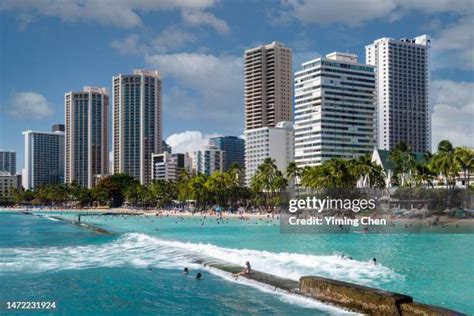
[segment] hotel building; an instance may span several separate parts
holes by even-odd
[[[337,157],[342,158],[354,158],[372,152],[375,144],[374,136],[375,114],[375,79],[374,66],[357,63],[357,55],[335,52],[328,55],[308,61],[302,64],[302,70],[295,72],[295,161],[299,167],[319,165],[326,160]]]
[[[11,197],[12,196],[12,192],[14,189],[18,189],[18,178],[16,174],[11,174],[10,172],[4,171],[0,171],[0,200]]]
[[[126,173],[132,176],[143,184],[149,183],[151,177],[151,157],[153,153],[158,154],[162,152],[162,102],[161,79],[158,71],[134,70],[132,75],[120,75],[113,77],[113,173]]]
[[[211,145],[224,152],[224,171],[229,170],[233,163],[238,164],[241,168],[245,168],[245,141],[241,138],[234,136],[224,136],[222,137],[216,137],[210,138],[209,142]]]
[[[224,152],[214,146],[210,145],[202,149],[194,152],[193,159],[193,167],[196,173],[201,173],[206,175],[210,175],[216,171],[224,171]]]
[[[16,175],[16,151],[10,150],[12,151],[8,151],[0,150],[0,172],[7,172],[11,174],[12,175]]]
[[[293,95],[292,82],[292,54],[290,49],[277,42],[256,47],[245,51],[244,60],[245,68],[244,81],[245,89],[244,93],[245,113],[245,130],[266,127],[272,127],[281,121],[292,121],[292,99]]]
[[[285,173],[288,164],[294,160],[294,136],[293,123],[289,121],[278,122],[275,127],[266,127],[255,129],[245,131],[245,163],[246,169],[245,180],[247,185],[250,185],[252,177],[254,176],[258,168],[266,158],[271,158],[275,160],[275,163],[279,170]]]
[[[82,186],[90,188],[95,185],[97,179],[102,176],[108,173],[108,113],[109,97],[105,88],[101,88],[85,87],[82,92],[69,92],[65,94],[65,159],[65,182],[70,183],[75,180]]]
[[[22,132],[25,138],[25,165],[22,176],[23,186],[26,190],[35,188],[42,185],[64,183],[65,161],[64,157],[65,149],[65,139],[64,132],[60,131],[52,132],[39,132],[30,130]]]
[[[166,151],[161,154],[152,154],[152,180],[169,180],[174,181],[178,180],[180,172],[183,170],[186,170],[191,173],[192,171],[192,161],[191,157],[187,154],[179,153],[172,154]]]
[[[400,142],[408,143],[412,151],[423,152],[431,150],[431,111],[429,97],[430,69],[430,40],[427,34],[413,38],[397,40],[390,38],[381,38],[366,47],[366,63],[376,67],[377,93],[377,148],[391,150]]]

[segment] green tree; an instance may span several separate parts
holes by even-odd
[[[447,189],[454,188],[455,182],[455,178],[460,170],[457,160],[454,147],[448,140],[442,140],[438,145],[438,149],[437,153],[433,157],[433,165],[436,171],[441,173],[445,179],[445,184]]]
[[[196,201],[196,207],[201,210],[204,209],[208,202],[209,194],[206,184],[207,180],[207,176],[203,174],[198,174],[191,178],[188,183],[188,190],[190,198]]]
[[[474,150],[467,147],[458,147],[454,149],[455,160],[462,171],[465,185],[466,189],[470,187],[470,174],[474,169]]]
[[[257,194],[262,195],[263,199],[264,206],[268,209],[271,205],[275,205],[278,201],[276,201],[277,194],[281,193],[288,186],[288,182],[281,171],[277,167],[274,160],[270,158],[266,158],[263,162],[258,168],[254,176],[252,177],[250,186],[252,191],[253,191]]]
[[[352,162],[352,169],[355,174],[357,178],[362,180],[362,187],[372,187],[381,188],[385,187],[385,174],[382,167],[373,162],[370,155],[368,154],[360,157]]]
[[[102,196],[107,198],[109,202],[111,207],[119,207],[123,204],[124,198],[124,193],[129,186],[138,184],[138,181],[131,176],[126,174],[113,174],[115,175],[108,176],[100,180],[97,185],[96,191],[101,192]]]
[[[402,187],[410,184],[412,170],[415,165],[415,156],[411,152],[410,148],[405,142],[401,142],[395,146],[394,150],[390,153],[389,158],[395,165],[394,172],[394,177],[396,178],[396,182],[400,184]]]
[[[433,180],[436,175],[436,174],[431,168],[429,163],[416,163],[413,169],[413,175],[415,182],[416,186],[422,186],[425,184],[429,185],[429,186],[433,187]]]

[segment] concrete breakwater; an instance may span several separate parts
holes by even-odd
[[[335,280],[326,278],[311,276],[300,277],[299,284],[299,289],[300,293],[314,298],[318,300],[370,315],[385,315],[436,316],[447,316],[464,315],[464,314],[448,309],[436,306],[414,302],[413,298],[407,295],[387,291],[383,290]]]
[[[419,303],[414,301],[410,296],[378,289],[316,276],[307,276],[301,277],[299,281],[291,280],[274,276],[269,274],[254,270],[252,274],[239,276],[239,278],[245,278],[271,287],[277,290],[312,298],[350,311],[358,312],[369,315],[420,316],[458,316],[464,314],[448,309],[436,306]],[[209,267],[233,274],[242,271],[243,267],[216,260],[204,260],[198,262],[205,266]]]

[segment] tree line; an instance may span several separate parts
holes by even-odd
[[[365,155],[355,159],[332,158],[317,166],[299,167],[292,161],[285,170],[279,170],[272,158],[265,159],[251,179],[249,185],[245,187],[243,179],[244,170],[234,163],[228,171],[217,171],[208,176],[204,174],[192,174],[182,169],[177,181],[163,180],[155,180],[147,185],[142,185],[131,176],[124,174],[113,174],[102,179],[91,189],[81,187],[76,181],[69,184],[46,185],[33,190],[13,190],[9,203],[69,207],[90,207],[105,206],[118,207],[124,204],[141,208],[163,208],[187,205],[191,200],[196,210],[203,210],[214,205],[219,205],[225,208],[235,207],[240,205],[265,208],[269,211],[281,204],[289,187],[303,187],[311,190],[365,188],[385,188],[387,177],[386,171],[372,160],[370,155]],[[443,179],[441,184],[448,189],[454,188],[456,178],[461,174],[465,181],[465,187],[469,188],[469,177],[474,168],[474,151],[466,147],[455,147],[446,139],[439,143],[436,154],[425,153],[422,160],[418,160],[406,144],[400,143],[391,152],[389,158],[393,165],[392,185],[396,187],[434,187],[436,178]]]

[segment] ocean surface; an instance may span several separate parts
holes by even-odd
[[[385,289],[411,295],[418,301],[442,306],[474,315],[474,235],[422,234],[418,235],[398,234],[365,234],[325,235],[281,234],[278,219],[244,221],[236,219],[218,221],[214,218],[188,217],[92,216],[82,217],[81,221],[111,231],[112,235],[105,235],[52,218],[51,213],[35,216],[0,212],[0,314],[5,311],[5,301],[56,301],[57,311],[42,311],[37,314],[51,314],[58,313],[70,315],[99,314],[115,315],[144,314],[176,315],[189,314],[213,315],[230,314],[285,315],[340,315],[346,311],[305,298],[276,292],[269,288],[240,279],[236,281],[227,274],[203,267],[195,262],[196,258],[210,257],[241,265],[248,260],[256,270],[295,280],[304,275],[317,275]],[[72,219],[74,215],[56,212],[55,216]],[[199,282],[193,278],[198,271],[204,276]],[[187,277],[180,272],[187,266],[191,272]],[[377,265],[372,264],[372,258],[377,258]]]

